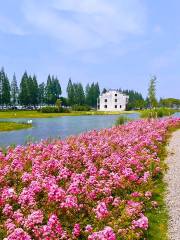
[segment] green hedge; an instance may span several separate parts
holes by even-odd
[[[40,109],[40,112],[45,113],[69,113],[70,111],[70,110],[66,108],[62,108],[62,106],[59,110],[57,107],[47,106],[49,107],[44,107]]]
[[[86,105],[73,105],[72,108],[73,111],[90,111],[91,110],[90,106]]]

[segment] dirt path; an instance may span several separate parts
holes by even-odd
[[[168,185],[167,190],[168,190],[166,198],[167,206],[168,206],[170,219],[169,220],[169,239],[174,240],[180,240],[180,130],[174,132],[171,139],[169,143],[168,150],[169,153],[167,158],[167,162],[169,169],[165,177],[165,181],[166,181]]]

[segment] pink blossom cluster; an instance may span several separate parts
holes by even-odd
[[[33,239],[37,240],[76,239],[102,240],[131,239],[142,239],[148,227],[147,211],[151,211],[159,206],[154,197],[154,187],[155,181],[163,172],[163,166],[158,156],[159,150],[166,137],[167,129],[180,125],[180,119],[169,118],[158,120],[140,120],[131,122],[126,125],[98,131],[92,131],[76,137],[71,137],[63,141],[58,140],[50,142],[45,141],[35,144],[30,144],[26,146],[9,147],[6,153],[0,152],[0,238],[8,240],[28,240]]]

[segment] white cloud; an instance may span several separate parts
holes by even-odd
[[[14,23],[11,19],[8,18],[1,15],[0,16],[0,31],[6,33],[18,35],[24,35],[25,33],[25,31]]]
[[[146,19],[145,9],[139,0],[113,0],[109,1],[105,0],[55,0],[49,1],[37,0],[39,1],[31,0],[32,1],[25,0],[24,2],[23,9],[24,15],[29,24],[39,32],[39,34],[44,34],[55,39],[59,40],[61,45],[65,51],[70,50],[87,50],[104,46],[110,43],[113,44],[118,44],[130,34],[141,34],[144,30]]]

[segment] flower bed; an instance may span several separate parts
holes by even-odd
[[[0,239],[6,238],[9,240],[19,240],[42,239],[46,240],[55,239],[85,239],[94,240],[135,239],[141,239],[148,228],[148,219],[146,215],[147,210],[157,207],[157,203],[153,201],[153,194],[154,182],[162,173],[161,163],[158,157],[158,153],[169,127],[174,127],[180,124],[180,119],[169,119],[160,120],[142,120],[131,122],[126,125],[98,131],[94,131],[83,134],[77,137],[72,137],[64,141],[54,141],[53,143],[43,142],[26,146],[17,146],[15,149],[9,148],[6,154],[0,153]]]

